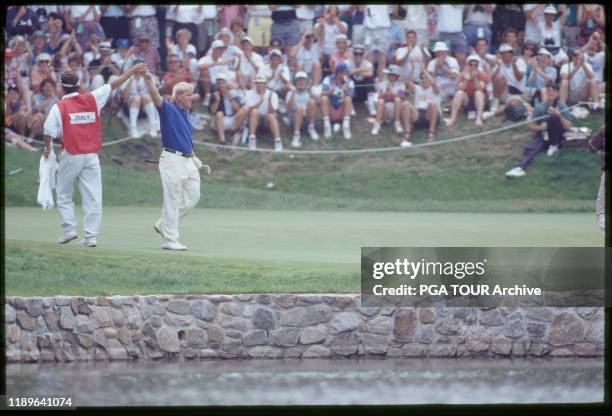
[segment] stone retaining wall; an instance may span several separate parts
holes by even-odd
[[[503,307],[490,309],[458,307],[412,308],[360,308],[359,295],[181,295],[175,296],[123,296],[103,297],[7,298],[5,306],[6,354],[7,362],[68,362],[76,360],[118,360],[171,358],[188,359],[231,358],[309,358],[367,356],[407,357],[528,356],[603,356],[604,308],[521,308]]]

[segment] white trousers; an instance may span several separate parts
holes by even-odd
[[[598,221],[599,226],[601,231],[605,233],[605,219],[606,221],[605,214],[605,171],[601,173],[600,185],[596,202],[596,214]]]
[[[101,170],[98,155],[94,153],[88,154],[71,155],[63,149],[58,168],[56,189],[58,210],[62,218],[62,226],[65,234],[77,234],[78,221],[75,212],[75,205],[73,201],[74,185],[76,181],[81,195],[84,212],[84,238],[95,238],[99,232],[102,215],[102,185]]]
[[[196,206],[200,198],[200,175],[193,158],[188,158],[169,152],[163,151],[159,160],[159,168],[163,190],[163,204],[161,216],[158,225],[166,240],[178,242],[179,234],[178,230],[179,218],[185,215]]]

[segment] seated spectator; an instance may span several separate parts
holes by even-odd
[[[30,35],[39,28],[39,24],[37,16],[34,10],[27,6],[9,6],[7,9],[6,22],[7,30],[9,36],[22,35]]]
[[[146,133],[139,131],[137,124],[139,114],[142,110],[146,113],[149,125],[149,130],[148,134],[152,137],[158,137],[159,125],[156,107],[153,102],[147,86],[143,77],[140,73],[136,73],[124,84],[120,87],[122,96],[124,101],[127,105],[129,110],[129,135],[136,138],[141,137]],[[133,64],[145,63],[139,59],[135,59]]]
[[[411,29],[406,32],[406,45],[398,49],[395,54],[395,62],[401,69],[401,76],[404,80],[411,72],[413,82],[419,82],[421,72],[425,69],[422,65],[426,66],[431,56],[424,43],[418,44],[417,33]]]
[[[127,38],[115,39],[116,50],[112,57],[112,61],[115,62],[122,72],[133,66],[133,58],[132,53],[129,47],[129,41]]]
[[[65,70],[69,70],[76,74],[79,78],[79,84],[83,88],[90,84],[89,73],[86,68],[82,64],[80,56],[71,56],[68,60]]]
[[[591,36],[587,44],[583,50],[585,54],[585,58],[587,62],[593,69],[595,79],[598,85],[598,90],[601,94],[606,92],[606,83],[604,80],[605,56],[605,44],[599,31],[595,31]]]
[[[180,82],[185,82],[193,84],[195,83],[195,78],[191,72],[188,69],[184,62],[182,63],[178,56],[174,54],[169,54],[167,62],[167,71],[162,78],[160,91],[164,96],[170,97],[172,93],[174,86],[175,85]]]
[[[254,44],[252,39],[248,36],[243,36],[240,42],[242,49],[242,54],[240,58],[240,62],[238,66],[238,70],[237,74],[240,88],[245,89],[249,89],[253,88],[255,79],[259,70],[264,66],[263,57],[254,51]]]
[[[580,29],[579,35],[576,41],[577,45],[581,47],[585,45],[591,35],[595,32],[600,32],[601,35],[605,34],[605,11],[603,5],[599,4],[579,4],[577,12],[577,23]]]
[[[15,86],[10,86],[6,94],[5,105],[5,126],[9,128],[22,136],[26,136],[28,132],[28,118],[31,113],[31,110],[25,100],[23,100],[19,89]]]
[[[249,132],[248,145],[250,149],[256,149],[256,133],[262,119],[264,124],[271,132],[274,138],[275,151],[282,151],[283,147],[277,114],[279,99],[278,95],[273,91],[267,88],[268,79],[262,76],[258,75],[255,81],[255,88],[246,92],[245,105],[249,113],[249,118],[248,122]]]
[[[492,105],[492,111],[495,111],[499,106],[499,102],[506,102],[509,95],[522,95],[524,91],[526,83],[525,75],[526,71],[526,65],[523,59],[514,55],[514,51],[511,45],[507,44],[502,44],[499,49],[499,53],[501,58],[498,65],[494,70],[492,74],[493,90],[494,99]]]
[[[416,129],[428,127],[428,131],[427,142],[433,142],[436,138],[436,128],[439,124],[440,104],[440,90],[433,77],[426,71],[421,71],[420,84],[414,84],[409,77],[407,83],[408,90],[413,94],[414,100],[414,104],[407,100],[403,104],[404,127],[405,125],[404,139],[400,146],[404,147],[408,147],[412,145],[410,138],[414,129]]]
[[[153,74],[158,74],[161,68],[161,58],[157,49],[151,45],[151,37],[144,31],[140,31],[137,37],[137,42],[131,49],[132,55],[135,57],[140,57],[147,65],[148,70]]]
[[[41,31],[36,31],[32,36],[31,43],[32,47],[31,52],[31,63],[35,65],[38,55],[45,53],[49,54],[50,50],[47,46],[46,41],[47,43],[46,35]]]
[[[502,37],[503,41],[501,42],[500,46],[503,44],[507,44],[511,46],[513,51],[515,55],[519,55],[521,52],[521,41],[517,30],[512,27],[508,27],[503,33]]]
[[[196,47],[190,43],[192,36],[191,32],[184,28],[177,31],[175,36],[176,44],[170,38],[166,38],[166,45],[170,54],[177,55],[183,63],[187,63],[187,67],[194,76],[197,76],[198,72],[198,62],[196,58],[197,52]]]
[[[435,43],[433,50],[435,58],[430,61],[427,66],[427,71],[434,76],[436,83],[440,89],[442,99],[445,100],[453,97],[456,91],[460,70],[458,62],[455,58],[448,56],[449,49],[446,43],[440,41]]]
[[[43,53],[38,55],[36,60],[36,64],[33,68],[30,76],[31,82],[31,89],[34,93],[38,93],[40,89],[40,85],[43,79],[51,78],[52,79],[56,79],[56,74],[51,65],[51,57],[48,53]]]
[[[15,58],[15,54],[13,50],[7,47],[4,54],[5,58],[5,69],[4,90],[7,91],[9,86],[14,85],[20,85],[22,82],[17,62],[14,58]]]
[[[289,69],[283,62],[282,58],[282,54],[280,50],[272,50],[270,53],[270,62],[262,66],[257,75],[264,77],[268,80],[267,87],[278,94],[280,98],[284,98],[288,91],[293,88],[291,81],[291,77]]]
[[[242,55],[242,51],[240,47],[236,45],[234,40],[234,36],[230,29],[226,28],[222,28],[217,34],[214,38],[220,40],[224,42],[225,48],[223,58],[229,59],[230,58],[234,58],[236,63],[238,58]]]
[[[558,151],[562,141],[564,132],[572,127],[571,118],[571,114],[567,106],[559,97],[559,88],[557,84],[550,83],[547,87],[547,101],[543,102],[537,106],[531,118],[536,119],[543,116],[549,116],[545,119],[531,122],[528,126],[531,131],[535,132],[535,135],[530,143],[525,147],[523,157],[518,165],[506,173],[506,177],[510,178],[524,176],[528,165],[538,153],[547,150],[547,155],[550,157],[554,156]]]
[[[477,54],[480,60],[479,69],[484,71],[491,74],[493,68],[497,66],[497,59],[496,55],[489,53],[489,44],[485,38],[479,38],[476,42],[476,47],[472,50],[472,54]]]
[[[291,61],[295,63],[295,71],[297,72],[302,71],[306,73],[311,81],[309,85],[317,85],[321,83],[322,70],[320,61],[321,53],[318,44],[314,44],[314,33],[310,30],[306,30],[302,35],[298,44],[291,48],[290,55]]]
[[[332,73],[337,65],[341,63],[347,63],[352,56],[352,50],[348,46],[348,40],[345,34],[339,34],[336,38],[336,48],[334,52],[330,55],[329,60],[329,65]]]
[[[218,72],[216,82],[217,87],[215,92],[213,93],[209,110],[213,116],[212,129],[218,134],[220,143],[226,143],[226,133],[235,133],[231,144],[235,146],[240,141],[241,131],[245,123],[249,112],[247,107],[244,104],[244,98],[240,90],[236,89],[230,89],[227,80],[227,74]]]
[[[589,107],[594,110],[599,110],[599,93],[597,84],[592,67],[587,63],[583,52],[579,49],[575,49],[570,63],[563,65],[560,71],[561,78],[560,95],[560,100],[570,105],[575,104],[581,101],[590,101]]]
[[[460,109],[465,107],[467,111],[476,111],[475,126],[480,126],[484,123],[483,114],[487,101],[486,86],[489,81],[489,77],[487,73],[479,69],[479,57],[476,55],[469,55],[467,63],[459,78],[458,89],[452,101],[450,118],[445,120],[447,127],[452,127],[456,121]]]
[[[40,82],[40,92],[32,96],[32,101],[31,106],[32,112],[28,119],[28,124],[30,128],[30,135],[34,138],[42,138],[42,127],[52,107],[59,99],[57,96],[56,91],[57,86],[55,80],[51,78],[46,78]]]
[[[100,87],[106,83],[112,82],[121,75],[121,71],[118,67],[116,63],[112,61],[112,50],[110,46],[110,42],[104,42],[100,44],[100,58],[92,60],[89,65],[91,81],[90,89],[93,90]]]
[[[48,23],[49,39],[47,43],[47,47],[48,53],[53,55],[59,53],[65,43],[70,40],[70,34],[66,33],[63,29],[63,19],[59,14],[55,13],[50,13],[47,19]],[[76,32],[73,31],[75,42],[76,40]]]
[[[552,54],[545,48],[540,48],[537,59],[532,65],[531,73],[527,82],[527,89],[531,90],[533,98],[532,102],[534,103],[547,101],[546,91],[548,83],[557,83],[557,70],[552,64]]]
[[[406,96],[406,86],[404,82],[400,80],[401,72],[400,68],[396,65],[391,65],[383,71],[388,78],[378,84],[378,94],[376,120],[371,131],[371,135],[378,135],[383,122],[393,120],[395,131],[401,135],[404,131],[401,120],[402,112],[402,102]]]
[[[317,110],[316,102],[309,92],[308,83],[308,76],[305,72],[301,71],[295,74],[295,89],[289,91],[286,98],[287,108],[293,129],[292,147],[301,147],[301,131],[307,129],[311,139],[317,141],[319,137],[315,127],[315,121]]]
[[[332,130],[330,121],[337,122],[342,121],[343,136],[347,140],[351,138],[350,124],[350,120],[352,109],[352,98],[354,94],[354,83],[349,77],[349,70],[347,64],[343,63],[336,66],[335,73],[325,78],[322,85],[321,106],[324,124],[324,138],[330,138],[332,134]]]
[[[374,66],[370,61],[364,58],[365,48],[362,44],[357,44],[352,48],[353,50],[352,59],[348,61],[349,74],[354,83],[355,89],[353,100],[355,102],[362,102],[367,101],[368,110],[371,116],[376,116],[376,105],[374,95],[375,90],[374,85],[375,80],[374,75]]]
[[[226,47],[222,40],[217,39],[211,44],[210,54],[206,55],[199,60],[200,77],[202,88],[205,94],[204,101],[204,106],[209,106],[210,102],[211,94],[215,87],[217,76],[221,72],[226,74],[228,78],[228,82],[232,84],[231,88],[237,87],[237,76],[236,72],[230,69],[230,65],[234,62],[234,58],[223,58]]]
[[[68,38],[62,45],[60,50],[55,54],[54,67],[55,69],[60,70],[67,64],[69,59],[73,57],[77,57],[80,59],[83,55],[83,51],[80,46],[76,39],[76,35],[74,31],[68,36]]]
[[[514,32],[514,38],[517,40],[523,37],[526,17],[521,4],[502,4],[497,5],[493,12],[492,37],[492,41],[488,43],[492,46],[491,52],[497,49],[500,44],[504,43],[508,43],[515,47],[511,41],[505,37],[508,29],[512,29]]]
[[[544,18],[539,23],[538,28],[540,32],[541,45],[542,45],[551,51],[554,57],[554,65],[559,66],[568,62],[568,58],[564,51],[561,48],[561,37],[562,27],[564,27],[568,12],[566,5],[561,5],[560,8],[562,12],[560,17],[556,20],[557,12],[554,6],[550,5],[544,9],[543,14]]]
[[[100,52],[99,50],[102,40],[98,34],[92,34],[89,39],[87,45],[85,52],[83,55],[83,61],[85,66],[89,66],[92,61],[100,58]]]

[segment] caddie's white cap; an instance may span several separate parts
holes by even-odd
[[[449,50],[449,49],[445,42],[441,41],[439,41],[435,43],[433,50],[433,52],[437,52],[442,51],[448,52]]]
[[[300,71],[296,73],[294,78],[296,79],[296,80],[301,78],[306,79],[308,79],[308,75],[304,71]]]
[[[553,57],[552,53],[545,48],[540,48],[538,52],[538,55],[546,55],[552,57]]]
[[[501,45],[500,46],[498,50],[500,53],[510,52],[512,52],[514,51],[511,45],[507,43],[505,43]]]
[[[226,47],[225,43],[221,40],[218,39],[218,40],[213,41],[211,45],[211,49],[221,48],[225,48]]]
[[[551,5],[549,5],[544,9],[543,13],[546,14],[551,14],[556,15],[557,13],[557,11],[555,7]]]

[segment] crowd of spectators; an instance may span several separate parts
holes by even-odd
[[[177,5],[155,6],[80,5],[8,6],[5,36],[5,138],[25,149],[33,139],[40,139],[44,118],[62,93],[57,79],[66,68],[78,73],[82,90],[91,90],[111,81],[140,61],[146,63],[163,95],[170,98],[174,84],[184,81],[193,84],[204,109],[210,113],[210,127],[220,142],[243,143],[254,149],[261,126],[270,130],[276,150],[283,150],[282,123],[292,130],[291,147],[301,147],[303,132],[312,140],[329,139],[340,132],[345,139],[352,139],[351,120],[359,111],[370,114],[372,124],[371,135],[376,137],[388,121],[402,146],[410,146],[414,129],[427,129],[427,141],[435,141],[439,127],[451,128],[463,112],[479,127],[492,117],[505,115],[510,121],[548,113],[549,101],[562,122],[542,123],[531,129],[545,139],[548,126],[558,150],[558,135],[567,125],[563,116],[571,117],[564,107],[588,100],[590,110],[600,110],[600,97],[605,91],[605,20],[603,4],[480,4],[472,5]],[[131,136],[159,135],[159,118],[143,80],[136,76],[112,97],[112,110],[125,120]],[[148,120],[148,132],[139,130],[138,118]]]

